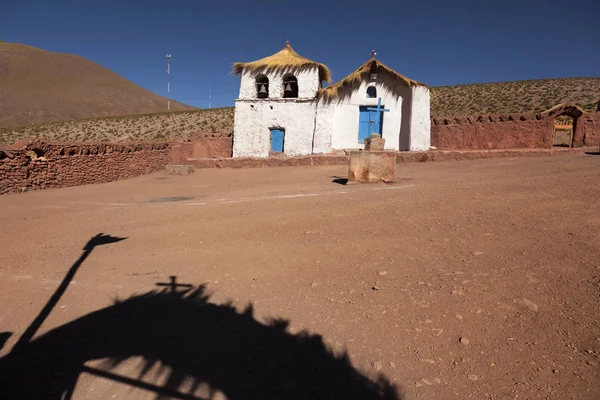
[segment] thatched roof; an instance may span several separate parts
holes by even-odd
[[[319,71],[319,75],[320,81],[331,82],[331,73],[328,67],[323,64],[315,62],[299,55],[293,49],[287,41],[285,47],[280,51],[270,56],[251,62],[237,62],[233,64],[233,73],[240,75],[244,70],[255,73],[292,70],[300,70],[311,67],[317,67]]]
[[[371,59],[360,66],[359,68],[343,79],[335,84],[322,89],[320,91],[319,95],[325,98],[334,98],[338,96],[340,89],[348,85],[351,85],[362,81],[363,80],[368,79],[370,74],[373,69],[379,73],[382,72],[386,72],[409,87],[416,86],[423,86],[427,87],[427,85],[413,80],[398,73],[386,65],[375,59]]]
[[[557,114],[565,114],[574,117],[574,116],[579,117],[586,112],[579,106],[575,104],[561,103],[541,113],[546,114],[550,116]]]

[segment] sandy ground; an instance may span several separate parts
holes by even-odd
[[[290,337],[303,330],[319,335],[336,356],[347,351],[354,368],[374,380],[380,373],[396,385],[405,399],[600,399],[600,155],[568,156],[399,165],[396,185],[339,185],[332,182],[334,176],[345,176],[345,166],[302,167],[235,170],[202,170],[186,177],[158,174],[107,184],[1,196],[0,331],[13,332],[0,352],[5,357],[56,290],[90,238],[102,233],[127,239],[93,247],[36,335],[36,339],[53,329],[66,347],[45,344],[31,347],[38,358],[69,358],[86,346],[96,346],[86,365],[109,370],[101,361],[110,356],[128,359],[111,371],[135,380],[140,374],[143,350],[114,355],[109,334],[97,338],[88,330],[63,332],[70,322],[133,295],[154,290],[173,275],[181,283],[206,286],[212,305],[230,304],[239,312],[252,303],[256,320],[266,324],[270,317],[288,320]],[[83,372],[75,385],[73,399],[155,398],[153,391]],[[194,388],[197,398],[234,398],[233,383],[214,383],[237,378],[220,368],[221,357],[236,366],[230,346],[199,339],[197,345],[218,352],[211,377],[212,392],[204,385]],[[151,322],[162,335],[153,339],[159,349],[170,329],[185,330],[186,319],[168,322],[166,316]],[[173,365],[160,374],[158,365],[139,380],[161,386]],[[119,340],[133,347],[136,341],[123,326]],[[96,330],[121,327],[105,319]],[[65,367],[56,359],[50,368],[58,375]],[[298,363],[298,375],[311,366]],[[26,364],[25,355],[9,361]],[[152,335],[153,327],[139,336]],[[177,389],[189,390],[188,382]],[[29,386],[43,385],[33,380]]]

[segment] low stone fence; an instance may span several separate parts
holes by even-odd
[[[231,133],[212,136],[199,135],[195,137],[181,141],[172,144],[172,150],[170,164],[185,164],[188,158],[219,159],[232,157],[233,138]]]
[[[169,163],[171,154],[171,147],[169,143],[55,143],[23,140],[9,147],[0,148],[0,194],[50,188],[54,188],[106,182],[133,177],[157,171]]]
[[[432,117],[431,132],[431,145],[439,149],[513,149],[536,148],[551,148],[554,131],[554,118],[565,110],[574,113],[578,111],[566,106],[549,113],[533,113],[498,115],[482,115],[471,117]],[[581,112],[576,117],[572,142],[573,147],[593,146],[600,144],[600,112],[585,113]]]

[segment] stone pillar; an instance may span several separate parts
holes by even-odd
[[[385,140],[378,134],[372,134],[371,137],[365,140],[365,150],[361,151],[351,151],[349,164],[348,179],[348,183],[365,182],[381,182],[392,183],[395,181],[396,153],[393,151],[384,151]]]

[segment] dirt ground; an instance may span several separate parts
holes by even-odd
[[[1,351],[0,367],[6,370],[32,369],[32,374],[68,374],[84,365],[126,377],[120,380],[85,372],[71,382],[73,399],[156,399],[155,385],[192,393],[198,398],[258,398],[278,398],[267,394],[274,383],[261,374],[269,363],[282,374],[288,360],[294,369],[281,385],[298,393],[310,384],[307,378],[295,384],[294,377],[308,376],[330,361],[305,361],[320,346],[303,342],[310,335],[321,335],[336,362],[329,379],[364,383],[338,362],[345,350],[356,372],[379,382],[390,379],[404,399],[600,399],[600,155],[569,155],[552,157],[477,160],[451,163],[413,163],[399,165],[396,185],[339,185],[331,181],[347,172],[344,166],[200,170],[189,176],[166,176],[162,173],[106,184],[1,196],[0,331],[12,332]],[[113,302],[159,289],[155,284],[169,281],[171,275],[180,283],[205,286],[210,298],[205,300],[219,316],[209,320],[154,310],[150,300],[132,314],[120,313]],[[70,283],[47,311],[33,342],[8,353],[64,281]],[[252,364],[259,349],[274,343],[272,332],[284,329],[282,320],[289,320],[287,350],[269,352],[271,358]],[[125,240],[95,239],[85,252],[84,246],[99,232]],[[32,378],[26,384],[43,392],[44,379]],[[202,377],[186,364],[191,359],[205,368]],[[235,385],[252,380],[265,380],[264,387]],[[312,396],[279,398],[321,398],[315,391]],[[141,345],[152,337],[151,349]],[[253,314],[242,312],[251,303]],[[30,363],[34,354],[42,363]],[[107,313],[89,314],[108,307]]]

